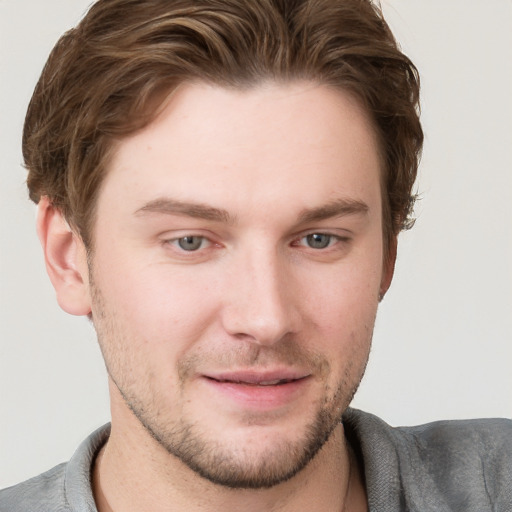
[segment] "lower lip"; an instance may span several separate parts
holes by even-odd
[[[270,409],[280,407],[288,404],[298,398],[304,391],[305,387],[309,381],[308,377],[277,385],[261,386],[244,384],[232,382],[222,382],[207,378],[203,379],[210,388],[243,406],[251,408]]]

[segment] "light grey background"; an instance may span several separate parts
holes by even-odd
[[[426,139],[419,190],[422,194],[416,227],[401,237],[395,282],[380,308],[368,372],[354,405],[377,414],[393,424],[410,424],[445,418],[512,415],[512,48],[512,2],[508,0],[385,0],[382,7],[405,52],[418,64],[423,80],[423,117]],[[89,321],[68,316],[59,310],[46,274],[34,227],[35,207],[26,199],[20,145],[23,116],[32,91],[48,53],[62,32],[77,22],[89,3],[85,0],[0,0],[0,411],[0,487],[20,481],[69,458],[76,446],[89,432],[109,419],[105,372]]]

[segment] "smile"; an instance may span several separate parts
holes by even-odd
[[[246,409],[273,409],[284,406],[299,399],[302,395],[311,379],[311,375],[297,372],[278,372],[230,372],[229,374],[205,375],[203,381],[215,396],[220,396],[224,404],[226,399],[237,406]]]
[[[221,383],[231,383],[252,386],[270,386],[281,385],[296,381],[301,379],[276,379],[268,381],[250,382],[245,381],[241,380],[224,380],[226,379],[221,380],[213,379]]]

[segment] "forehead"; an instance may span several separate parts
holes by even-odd
[[[183,84],[170,95],[158,117],[143,130],[119,142],[109,168],[100,197],[113,193],[122,193],[135,209],[146,202],[167,196],[181,200],[202,202],[236,211],[268,204],[288,204],[296,202],[298,208],[312,207],[346,196],[351,199],[380,203],[379,162],[377,143],[373,128],[365,111],[351,95],[323,86],[310,83],[264,84],[245,90],[233,90],[201,83]]]

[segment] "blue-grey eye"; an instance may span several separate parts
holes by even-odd
[[[315,249],[323,249],[327,247],[331,244],[332,239],[332,235],[320,233],[314,233],[306,236],[306,241],[308,246]]]
[[[178,239],[178,244],[180,248],[186,251],[195,251],[202,247],[204,241],[204,237],[196,236],[186,236]]]

